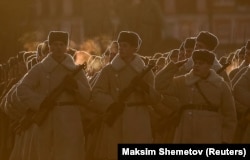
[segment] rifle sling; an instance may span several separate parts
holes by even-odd
[[[212,106],[212,103],[209,101],[200,88],[198,82],[197,83],[196,81],[195,86],[200,94],[209,106]]]

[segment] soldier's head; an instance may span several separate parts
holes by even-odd
[[[17,58],[19,63],[25,62],[24,61],[23,56],[25,52],[26,51],[21,51],[17,53]]]
[[[118,41],[119,45],[119,55],[124,59],[131,58],[131,56],[139,50],[142,41],[141,40],[141,39],[137,33],[130,31],[121,31],[119,34],[117,41]]]
[[[112,42],[109,47],[109,62],[111,62],[114,57],[115,57],[118,52],[118,46],[119,46],[117,41],[112,41]]]
[[[218,45],[219,43],[218,38],[213,34],[207,31],[201,31],[198,35],[196,39],[195,50],[201,49],[205,49],[210,51],[214,51]]]
[[[250,63],[250,40],[248,40],[245,46],[245,60],[249,61]]]
[[[49,48],[52,54],[56,56],[59,56],[67,52],[68,43],[69,39],[68,33],[67,32],[59,31],[51,31],[48,36],[48,40]]]
[[[213,52],[206,50],[195,50],[192,55],[193,63],[194,61],[193,69],[193,73],[198,76],[204,78],[206,78],[208,75],[213,64],[215,58],[215,54]]]
[[[26,63],[27,62],[29,57],[32,56],[36,56],[36,52],[32,51],[26,51],[25,53],[24,51],[23,57],[23,61]]]
[[[190,58],[192,55],[192,53],[194,50],[195,45],[196,41],[196,37],[188,37],[190,38],[186,38],[186,40],[184,42],[185,58]]]
[[[239,65],[244,59],[249,59],[250,57],[250,56],[245,54],[245,46],[241,47],[241,48],[237,50],[235,55],[237,55],[237,60]]]
[[[161,57],[157,59],[156,64],[156,72],[160,71],[166,64],[166,58],[165,57]]]
[[[7,65],[8,63],[9,67],[8,78],[13,78],[17,75],[18,71],[18,61],[17,57],[10,57],[8,60]]]
[[[171,50],[171,52],[169,53],[169,57],[170,61],[177,62],[178,61],[179,53],[179,49],[175,49]]]
[[[184,60],[185,59],[185,55],[184,42],[182,42],[182,44],[180,46],[179,50],[179,54],[178,61]]]
[[[41,51],[43,57],[46,57],[48,55],[49,51],[49,46],[48,42],[49,44],[48,40],[45,40],[43,43]]]
[[[42,56],[42,51],[43,41],[41,44],[40,42],[37,46],[36,56],[39,61],[43,58],[41,58]]]

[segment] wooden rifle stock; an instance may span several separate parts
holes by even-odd
[[[115,102],[110,105],[104,114],[98,117],[86,127],[86,131],[89,132],[93,132],[104,120],[108,125],[112,126],[115,121],[119,116],[122,112],[125,106],[120,105],[116,105],[116,104],[123,103],[130,95],[135,90],[136,86],[137,85],[138,85],[143,77],[154,67],[155,67],[155,64],[149,64],[144,70],[131,80],[130,85],[129,83],[128,87],[121,91],[120,96],[119,94],[117,102]]]
[[[53,107],[53,103],[64,90],[65,88],[65,78],[66,80],[67,76],[74,77],[77,73],[86,68],[86,63],[79,65],[77,69],[75,70],[70,74],[65,76],[61,83],[53,90],[47,95],[41,104],[39,110],[36,112],[35,112],[30,109],[28,109],[24,117],[23,116],[19,122],[13,122],[16,124],[12,127],[14,127],[14,131],[17,133],[21,132],[20,131],[28,129],[33,123],[36,123],[38,126],[42,124],[49,112],[52,108]]]
[[[220,69],[219,69],[215,72],[218,74],[219,74],[227,68],[231,63],[232,62],[228,62],[224,64],[223,65]]]
[[[116,104],[123,103],[124,103],[129,96],[133,93],[137,85],[139,85],[139,84],[144,76],[156,65],[152,64],[149,64],[144,70],[135,77],[132,80],[128,86],[123,90],[122,91],[118,97],[118,103],[116,101],[115,103],[110,105],[106,112],[109,112],[108,117],[107,115],[106,119],[105,119],[108,125],[112,126],[115,121],[119,116],[122,112],[124,108],[124,105],[111,106]],[[120,108],[115,108],[118,107]]]

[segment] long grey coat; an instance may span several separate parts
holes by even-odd
[[[242,115],[248,110],[250,110],[250,103],[249,99],[250,95],[250,70],[248,66],[245,70],[245,72],[244,72],[236,83],[234,87],[234,92],[235,100],[237,101],[236,105],[238,113],[241,115]],[[244,134],[243,135],[241,143],[250,143],[250,121],[248,118],[247,127]]]
[[[75,102],[76,104],[63,105],[59,106],[54,106],[46,118],[43,124],[39,127],[35,124],[34,124],[27,130],[16,136],[16,142],[11,156],[11,160],[19,159],[20,160],[54,160],[58,159],[63,160],[69,159],[80,160],[84,160],[84,133],[82,123],[82,115],[81,106],[87,104],[90,97],[90,87],[83,71],[81,71],[75,76],[78,86],[78,102],[74,95],[64,92],[57,98],[56,102]],[[6,103],[6,112],[9,116],[18,118],[24,114],[28,108],[35,111],[39,110],[40,105],[44,99],[63,79],[69,73],[76,69],[73,59],[70,55],[66,54],[66,58],[60,64],[54,60],[50,53],[42,62],[37,64],[25,75],[22,81],[20,81],[14,92],[8,95],[9,102]]]
[[[187,109],[182,111],[180,122],[177,128],[174,143],[221,143],[223,142],[228,143],[232,142],[237,120],[236,119],[236,113],[233,96],[228,86],[225,81],[212,70],[210,70],[210,74],[207,79],[203,80],[193,74],[192,70],[188,73],[182,76],[177,77],[173,78],[178,69],[176,65],[171,63],[163,69],[156,77],[156,89],[164,95],[169,95],[177,97],[180,101],[181,105],[194,104],[207,104],[195,86],[195,82],[199,81],[199,85],[202,91],[210,102],[215,106],[218,107],[218,111],[215,112],[204,110]]]
[[[150,110],[150,105],[156,102],[158,98],[154,89],[154,76],[151,70],[149,73],[145,75],[144,79],[150,86],[150,92],[148,96],[143,92],[135,92],[130,95],[126,101],[126,103],[135,102],[142,102],[146,104],[141,105],[127,106],[112,127],[108,127],[104,122],[95,138],[98,143],[95,149],[94,157],[98,159],[117,159],[117,143],[153,143],[153,138],[151,129]],[[120,58],[119,53],[108,66],[106,66],[102,69],[100,74],[93,87],[93,93],[91,102],[91,106],[100,112],[104,114],[109,105],[116,101],[119,94],[124,88],[128,86],[130,82],[144,67],[144,63],[137,54],[130,64],[127,64]]]

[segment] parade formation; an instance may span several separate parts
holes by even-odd
[[[212,157],[220,156],[249,157],[246,145],[250,143],[250,39],[247,29],[250,16],[246,14],[250,7],[250,3],[246,1],[237,1],[243,3],[236,8],[241,11],[229,21],[231,14],[227,17],[215,9],[227,4],[225,12],[229,14],[236,1],[214,1],[213,6],[207,1],[198,1],[168,0],[162,1],[146,0],[92,1],[94,0],[74,1],[66,0],[59,5],[58,1],[45,1],[41,0],[29,5],[22,3],[19,8],[7,2],[1,3],[4,9],[1,15],[3,19],[8,12],[8,7],[21,11],[22,6],[29,7],[25,11],[15,12],[3,21],[3,28],[0,33],[2,50],[0,60],[0,160],[116,160],[120,157],[127,160],[131,157],[159,156],[163,159],[175,156],[188,157],[197,156]],[[32,49],[23,47],[20,51],[18,45],[21,35],[30,33],[34,30],[41,34]],[[98,45],[100,49],[96,51],[90,42],[83,47],[82,43],[96,36],[100,38]],[[14,24],[19,24],[18,31],[14,32]],[[105,43],[101,40],[102,35],[107,35]],[[10,42],[16,38],[20,38],[15,42]],[[223,17],[229,18],[223,21]]]
[[[38,45],[36,51],[21,51],[14,57],[10,57],[8,61],[0,66],[1,80],[1,132],[0,137],[1,159],[20,160],[74,159],[105,160],[117,159],[117,143],[142,143],[152,144],[156,143],[185,144],[221,144],[250,143],[249,131],[250,109],[249,96],[249,65],[250,41],[240,48],[233,52],[227,57],[217,58],[215,50],[219,43],[219,39],[212,32],[202,31],[195,37],[188,37],[180,47],[165,53],[157,53],[152,56],[141,56],[138,52],[143,41],[137,33],[132,31],[121,31],[116,39],[110,43],[106,53],[101,56],[87,55],[82,65],[76,64],[77,58],[76,54],[77,50],[69,50],[69,33],[62,31],[51,31],[46,40]]]

